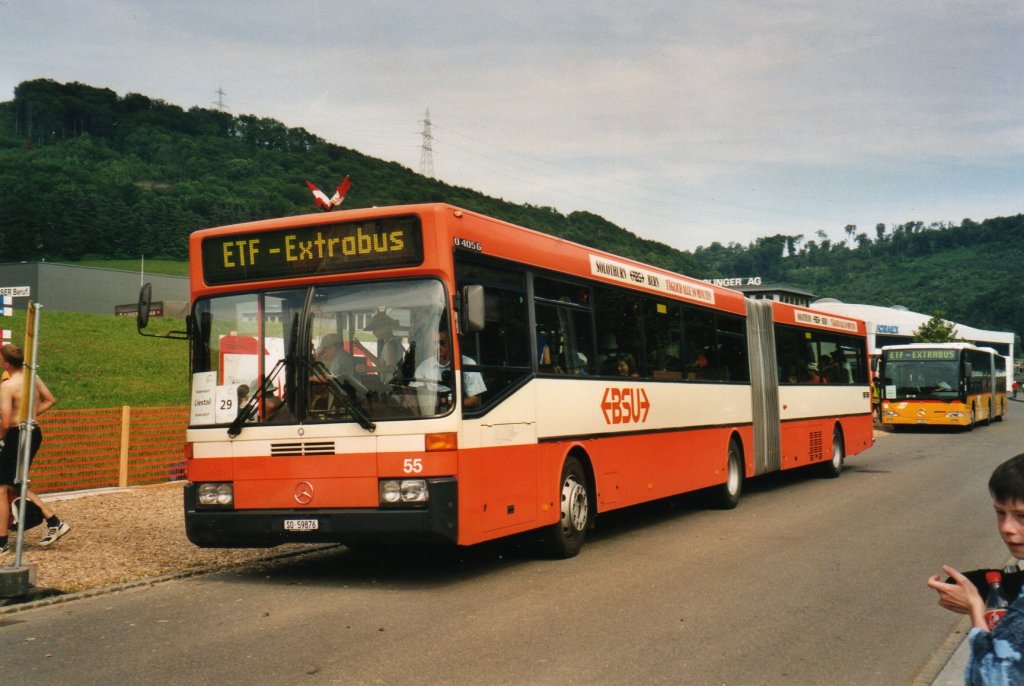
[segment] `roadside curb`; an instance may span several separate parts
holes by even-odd
[[[206,565],[186,570],[78,591],[63,593],[51,588],[37,587],[24,596],[6,600],[6,604],[0,606],[0,616],[11,614],[47,606],[158,584],[163,582],[278,561],[292,557],[311,556],[324,553],[342,546],[338,544],[326,544],[321,546],[307,550],[288,551],[253,560]]]
[[[966,637],[961,640],[959,645],[956,649],[934,681],[931,682],[931,686],[962,686],[964,683],[964,674],[970,651],[969,643]]]

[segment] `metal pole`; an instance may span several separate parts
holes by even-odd
[[[20,483],[21,489],[15,550],[14,567],[21,567],[21,562],[24,534],[24,528],[28,487],[29,482],[28,473],[31,456],[31,440],[35,425],[35,387],[40,320],[39,311],[42,306],[37,303],[29,303],[28,325],[31,329],[31,352],[25,357],[26,361],[22,373],[27,375],[27,384],[23,382],[22,404],[20,410],[21,419],[19,435],[19,456],[15,483]]]

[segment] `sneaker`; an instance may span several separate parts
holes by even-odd
[[[0,556],[2,556],[6,555],[11,552],[10,544],[8,543],[1,545],[0,547]]]
[[[49,527],[46,536],[41,540],[40,545],[43,546],[49,546],[55,542],[70,531],[70,527],[65,521],[60,521],[57,526]]]

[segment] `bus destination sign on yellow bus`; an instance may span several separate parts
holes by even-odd
[[[888,359],[904,361],[909,360],[956,360],[958,356],[958,351],[954,349],[908,349],[904,350],[887,350]]]
[[[327,224],[270,231],[255,231],[251,233],[209,237],[203,240],[201,249],[205,283],[212,285],[310,275],[319,275],[377,269],[414,266],[423,261],[422,233],[418,216],[386,217],[372,221]]]

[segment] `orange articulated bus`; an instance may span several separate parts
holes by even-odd
[[[991,348],[975,346],[967,343],[918,343],[882,347],[879,371],[881,379],[881,417],[883,424],[898,426],[917,425],[954,426],[972,429],[976,424],[1002,420],[1007,410],[1007,359]]]
[[[192,303],[187,325],[191,352],[191,413],[186,447],[185,523],[190,541],[208,547],[270,546],[290,542],[355,542],[412,536],[441,538],[463,546],[536,529],[553,556],[575,556],[600,513],[705,488],[723,508],[736,505],[745,479],[776,470],[812,466],[837,477],[846,458],[873,445],[864,323],[775,302],[747,300],[739,293],[441,203],[296,216],[198,231],[190,239]]]

